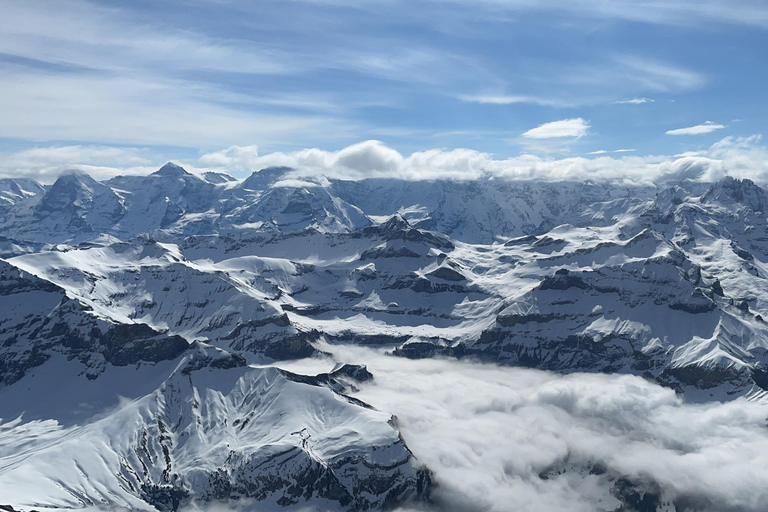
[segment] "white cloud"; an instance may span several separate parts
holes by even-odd
[[[456,180],[493,179],[556,181],[585,181],[653,185],[677,179],[692,179],[710,182],[728,176],[751,179],[762,185],[768,185],[768,152],[759,135],[745,138],[726,137],[706,150],[669,156],[638,156],[625,149],[591,155],[556,158],[527,154],[501,159],[487,153],[465,148],[417,151],[406,156],[378,141],[365,141],[334,152],[313,148],[296,151],[261,154],[256,146],[233,146],[223,150],[205,154],[195,161],[182,159],[180,163],[190,172],[223,171],[241,177],[270,166],[286,166],[294,169],[292,178],[300,179],[335,178],[357,180],[367,178],[394,178],[406,180],[452,179]],[[57,146],[36,148],[0,155],[0,177],[32,177],[49,183],[64,169],[79,168],[104,179],[119,174],[145,174],[155,170],[168,159],[152,149],[102,147],[98,146]]]
[[[523,180],[561,181],[568,180],[650,185],[676,179],[698,179],[704,181],[716,181],[727,175],[739,178],[749,178],[761,184],[768,184],[768,153],[759,136],[744,138],[725,138],[703,153],[688,153],[675,156],[636,156],[628,149],[616,150],[616,156],[601,154],[584,157],[551,158],[525,154],[504,159],[495,158],[490,154],[464,148],[449,150],[437,149],[415,152],[406,156],[378,141],[368,141],[350,146],[340,151],[326,151],[315,148],[286,153],[282,152],[259,155],[256,148],[233,148],[201,157],[200,165],[209,165],[215,162],[227,163],[220,170],[256,171],[269,166],[285,166],[293,168],[297,177],[323,176],[353,180],[379,177],[412,180],[450,179],[465,180],[491,178]]]
[[[705,123],[689,127],[670,130],[664,132],[669,135],[694,135],[707,134],[726,127],[724,125],[715,123],[710,121],[705,122]]]
[[[681,91],[698,89],[706,85],[706,77],[701,73],[670,63],[633,55],[616,56],[614,60],[618,67],[606,72],[615,73],[617,80],[623,80],[622,75],[646,90],[657,91]]]
[[[521,95],[462,95],[458,98],[463,101],[483,104],[500,105],[527,104],[532,104],[546,106],[571,106],[572,104],[563,100]]]
[[[413,360],[391,357],[360,347],[332,346],[335,362],[366,363],[374,377],[356,396],[379,409],[395,414],[403,436],[418,460],[432,469],[438,486],[434,496],[436,510],[472,512],[564,510],[573,511],[617,510],[619,503],[610,493],[612,475],[621,475],[634,480],[658,483],[664,500],[692,497],[698,510],[760,510],[768,498],[768,473],[757,468],[768,467],[768,438],[765,434],[765,405],[740,399],[732,402],[687,405],[672,391],[635,376],[592,374],[559,375],[540,371],[441,359]],[[327,371],[333,363],[315,360],[295,363],[288,369]],[[589,474],[591,465],[603,465],[605,474]],[[539,475],[549,470],[548,479]]]
[[[590,152],[585,153],[585,154],[590,155],[602,155],[612,153],[625,153],[634,152],[637,150],[633,149],[618,149],[616,150],[610,150],[612,151],[604,150],[598,150]]]
[[[0,155],[0,177],[25,177],[35,179],[43,183],[51,182],[64,171],[72,169],[79,169],[98,179],[106,179],[123,174],[132,174],[137,175],[148,174],[156,170],[163,162],[157,159],[146,149],[99,146],[70,145],[66,146],[41,147],[26,149],[12,154]]]
[[[248,168],[251,162],[255,161],[258,157],[258,146],[233,146],[227,149],[216,152],[206,154],[200,157],[198,161],[204,166],[211,167],[219,167],[231,169],[239,169]]]
[[[624,104],[637,105],[656,102],[654,100],[649,98],[643,97],[638,98],[634,98],[626,100],[615,101],[614,104]]]
[[[96,2],[41,0],[22,2],[0,0],[4,14],[0,19],[0,53],[5,54],[0,90],[0,136],[33,141],[87,141],[91,143],[174,145],[209,148],[249,144],[289,146],[297,143],[320,145],[350,140],[352,136],[377,137],[384,131],[362,123],[361,118],[377,123],[376,114],[354,110],[362,106],[403,107],[425,97],[498,105],[523,103],[559,107],[602,103],[624,98],[642,99],[656,90],[679,92],[698,87],[707,81],[701,74],[672,63],[608,53],[579,62],[543,57],[520,50],[520,59],[503,66],[495,54],[473,46],[445,45],[433,38],[398,33],[385,35],[387,16],[403,16],[416,27],[431,26],[438,20],[463,21],[467,8],[444,9],[435,17],[435,4],[419,2],[406,12],[388,0],[361,5],[344,2],[330,14],[311,8],[312,23],[292,23],[279,2],[258,8],[245,2],[222,2],[221,19],[214,23],[188,13],[178,18],[169,4],[138,8],[125,2],[115,9]],[[479,12],[478,35],[496,23],[488,20],[500,11],[488,3],[471,9]],[[536,1],[505,2],[505,7],[535,8]],[[568,5],[552,1],[541,4],[543,9],[560,10]],[[344,26],[358,27],[340,38],[336,29]],[[212,2],[198,2],[192,10],[205,11]],[[425,132],[445,131],[446,126],[429,126]]]
[[[95,141],[102,143],[150,145],[171,145],[187,147],[214,147],[226,144],[245,144],[249,142],[276,143],[295,137],[313,138],[332,133],[334,137],[355,132],[355,124],[321,116],[292,114],[270,114],[254,110],[247,96],[224,93],[216,89],[174,80],[133,79],[128,77],[69,75],[14,75],[0,79],[0,109],[3,113],[3,120],[0,124],[0,136],[31,140],[54,140]],[[222,106],[227,103],[239,103],[238,108]]]
[[[547,11],[572,13],[590,19],[614,19],[648,23],[685,26],[695,25],[704,22],[720,24],[739,24],[751,26],[768,27],[768,7],[763,2],[751,0],[668,0],[661,2],[654,0],[582,0],[576,1],[554,0],[471,0],[453,0],[454,3],[466,4],[477,10],[479,4],[489,5],[501,11]]]
[[[522,137],[536,139],[565,138],[580,138],[586,135],[590,126],[589,122],[581,118],[568,119],[546,123],[522,133]]]

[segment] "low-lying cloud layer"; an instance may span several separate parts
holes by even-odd
[[[725,176],[751,179],[762,184],[768,183],[768,150],[762,144],[760,135],[744,138],[726,137],[703,152],[681,156],[635,156],[624,150],[622,156],[594,155],[590,157],[578,156],[557,159],[527,154],[505,159],[496,159],[493,155],[469,149],[431,149],[406,156],[378,141],[368,141],[349,146],[339,151],[326,151],[318,149],[307,149],[289,153],[282,152],[259,155],[257,147],[236,147],[202,156],[199,163],[204,166],[218,167],[224,170],[238,169],[249,172],[271,166],[286,166],[295,169],[297,175],[348,179],[381,178],[396,178],[409,180],[452,179],[462,180],[488,178],[522,180],[562,181],[567,180],[649,185],[675,179],[699,179],[703,181],[716,181]]]
[[[371,140],[351,145],[338,151],[329,151],[315,148],[295,151],[260,154],[257,146],[235,146],[219,151],[205,154],[195,161],[177,161],[191,172],[223,171],[240,178],[270,166],[285,166],[294,169],[294,177],[310,178],[324,177],[356,180],[368,178],[394,178],[408,180],[452,179],[456,180],[495,179],[555,181],[586,181],[627,184],[652,185],[678,179],[693,179],[710,182],[729,176],[742,179],[749,178],[762,185],[768,184],[768,152],[759,135],[740,138],[726,137],[704,150],[673,156],[636,156],[631,149],[592,152],[584,156],[556,158],[525,154],[500,160],[491,154],[465,148],[418,151],[406,156],[379,141]],[[27,177],[50,183],[65,170],[75,168],[83,170],[100,180],[121,174],[149,174],[165,163],[147,150],[94,146],[61,146],[29,149],[0,157],[0,177]]]
[[[595,374],[558,375],[541,371],[435,359],[415,361],[391,357],[358,347],[332,347],[338,361],[367,363],[375,378],[355,395],[376,407],[395,414],[406,442],[421,462],[432,468],[437,482],[436,509],[452,511],[581,511],[614,510],[619,503],[610,491],[617,474],[659,492],[663,502],[684,499],[697,510],[761,510],[768,499],[768,435],[766,424],[767,407],[741,399],[724,404],[686,405],[673,392],[637,377]],[[589,467],[602,467],[604,474],[589,473]]]

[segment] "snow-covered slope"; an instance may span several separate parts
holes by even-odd
[[[381,509],[428,497],[430,474],[416,462],[387,415],[333,390],[341,385],[331,376],[307,377],[271,368],[245,367],[243,361],[209,347],[197,346],[187,354],[158,389],[86,424],[64,428],[54,420],[26,422],[16,420],[0,425],[0,494],[3,502],[17,507],[67,509],[89,507],[138,510],[174,510],[189,503],[229,499],[284,506],[310,503],[337,510]],[[339,370],[344,374],[355,375],[354,371]]]
[[[107,364],[122,366],[145,362],[155,362],[176,358],[187,349],[188,344],[183,338],[159,332],[145,325],[131,322],[121,323],[96,315],[88,305],[69,297],[62,288],[26,273],[0,259],[0,337],[2,344],[0,355],[0,385],[10,385],[22,378],[30,370],[55,358],[77,359],[81,364],[80,371],[93,380],[97,378]]]
[[[333,188],[340,197],[357,205],[367,214],[388,216],[398,211],[416,227],[436,231],[468,243],[490,243],[506,238],[529,234],[539,234],[565,222],[581,225],[602,225],[612,219],[605,214],[613,209],[623,209],[653,195],[654,190],[641,187],[610,187],[586,183],[567,183],[513,182],[492,179],[464,182],[448,180],[434,181],[402,181],[382,179],[356,181],[334,181]]]
[[[0,209],[9,207],[16,204],[24,202],[39,196],[45,192],[45,188],[41,184],[34,180],[26,178],[11,179],[10,178],[0,179]]]
[[[118,322],[146,324],[154,329],[181,336],[190,341],[199,340],[211,341],[223,347],[263,356],[259,361],[309,356],[315,352],[308,342],[312,335],[291,326],[281,308],[270,299],[280,293],[279,286],[246,278],[241,271],[228,272],[203,263],[198,264],[188,261],[176,246],[140,238],[132,244],[118,243],[102,247],[91,247],[66,251],[52,251],[13,258],[14,265],[64,288],[72,296],[77,297],[99,314]],[[252,334],[258,328],[258,337]]]

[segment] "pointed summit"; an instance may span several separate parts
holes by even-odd
[[[399,231],[411,229],[411,226],[408,222],[399,212],[393,215],[386,221],[379,226],[383,231],[388,232]]]
[[[413,231],[418,232],[418,230],[414,230],[403,216],[398,213],[396,213],[388,219],[380,224],[364,228],[363,232],[368,236],[380,236],[387,240],[396,239],[404,239],[409,231]]]
[[[95,190],[108,188],[97,182],[87,174],[77,170],[71,170],[60,175],[43,196],[37,208],[44,211],[59,211],[67,208],[76,206],[78,207],[91,201]]]
[[[269,167],[255,172],[241,183],[241,188],[249,190],[264,190],[274,183],[280,180],[286,173],[293,171],[293,169],[289,167]]]
[[[37,221],[42,222],[52,231],[57,231],[63,233],[91,233],[108,229],[124,215],[126,209],[120,199],[110,187],[95,180],[89,175],[80,171],[63,173],[45,193],[38,204],[33,207],[34,214]]]
[[[752,181],[748,179],[740,180],[728,176],[711,186],[709,190],[702,197],[702,202],[728,201],[734,201],[749,207],[756,212],[764,212],[768,210],[768,198],[764,190]]]
[[[154,176],[177,177],[185,176],[190,175],[184,168],[171,162],[169,162],[164,165],[157,171],[151,174]]]

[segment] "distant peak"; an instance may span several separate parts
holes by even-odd
[[[381,225],[382,228],[388,230],[406,230],[411,228],[411,227],[407,220],[400,214],[396,213]]]
[[[222,172],[209,171],[203,174],[203,178],[209,183],[218,184],[232,182],[237,180],[230,175]]]
[[[178,177],[188,175],[190,175],[184,168],[171,162],[169,162],[164,165],[157,171],[151,175],[159,176]]]
[[[711,202],[721,200],[725,197],[750,207],[755,211],[766,211],[768,204],[768,199],[764,190],[751,180],[747,179],[741,180],[728,176],[718,182],[712,185],[708,191],[702,197],[702,202]]]
[[[96,181],[88,174],[78,169],[70,169],[62,173],[53,184],[53,187],[60,187],[66,185],[71,186],[75,184],[86,184],[90,185]]]
[[[254,190],[262,190],[267,188],[272,184],[278,181],[286,174],[294,170],[289,167],[268,167],[252,173],[241,185],[243,189]]]

